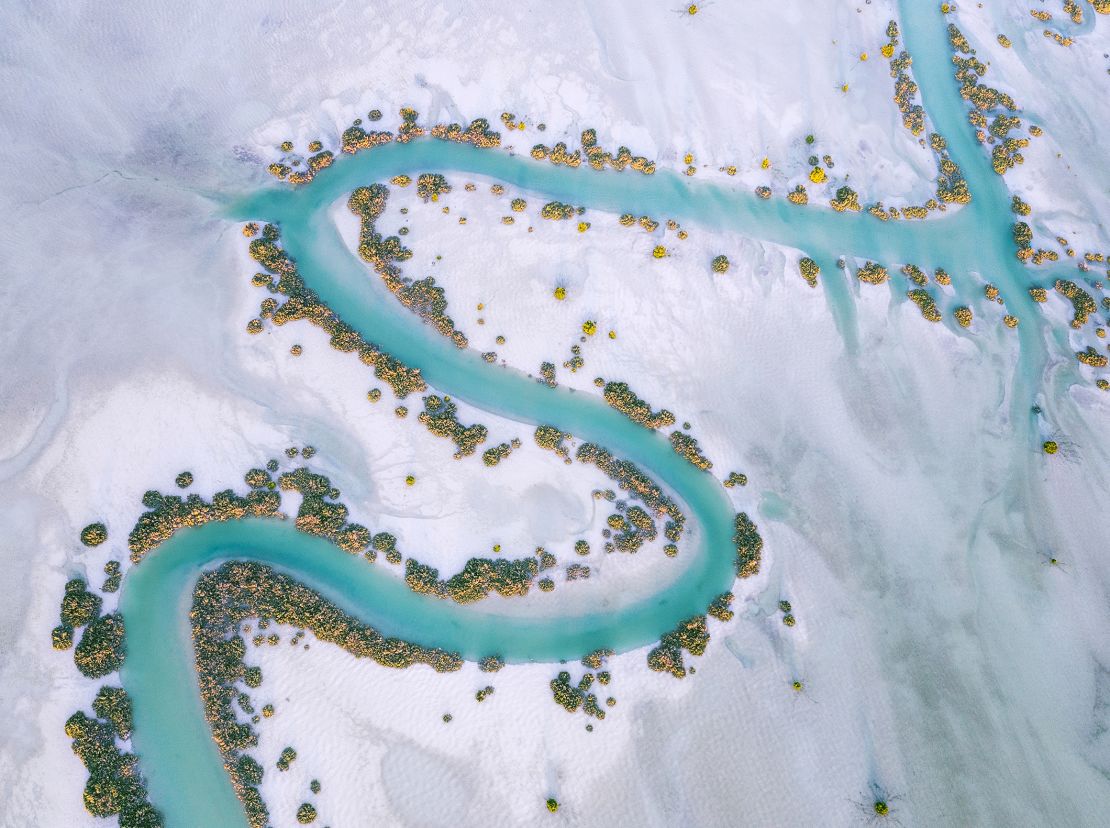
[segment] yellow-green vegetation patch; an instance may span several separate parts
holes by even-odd
[[[400,143],[406,143],[427,133],[425,130],[417,124],[418,112],[410,107],[401,107],[400,112],[402,122],[398,130],[396,140]]]
[[[1071,301],[1074,312],[1073,318],[1070,323],[1071,327],[1077,329],[1086,323],[1091,315],[1097,311],[1097,307],[1092,297],[1075,283],[1069,280],[1059,279],[1054,283],[1054,289],[1059,293]]]
[[[279,771],[288,771],[292,764],[297,759],[297,751],[293,748],[287,745],[280,753],[276,765]]]
[[[861,208],[858,195],[853,189],[845,185],[838,188],[833,199],[830,200],[830,205],[836,212],[859,212]]]
[[[440,580],[438,569],[423,564],[413,558],[408,558],[405,563],[405,582],[413,591],[441,598],[449,598],[461,604],[472,603],[486,598],[492,591],[504,597],[525,596],[540,571],[540,562],[533,558],[526,558],[515,560],[479,558],[470,558],[460,572],[445,580]]]
[[[490,125],[487,119],[479,118],[472,121],[465,129],[459,123],[437,124],[431,128],[430,135],[434,138],[453,141],[458,143],[469,144],[478,148],[494,148],[500,146],[501,141],[499,133],[490,129]]]
[[[332,487],[328,478],[310,471],[305,467],[281,474],[277,483],[283,491],[297,491],[303,496],[295,521],[296,528],[306,533],[326,538],[348,553],[355,554],[365,551],[371,543],[370,531],[366,527],[347,521],[349,510],[344,504],[338,502],[339,492]]]
[[[531,157],[537,160],[549,160],[552,164],[579,167],[584,153],[588,164],[598,171],[607,166],[619,171],[623,170],[626,166],[648,175],[655,172],[655,163],[645,157],[634,155],[628,147],[620,146],[615,154],[608,152],[598,145],[596,130],[588,127],[581,134],[582,149],[569,152],[565,142],[558,142],[552,147],[539,143],[533,146],[530,152]]]
[[[903,125],[916,137],[925,130],[925,113],[923,107],[915,102],[918,87],[907,72],[912,63],[910,55],[904,50],[895,56],[894,52],[898,42],[898,29],[895,21],[890,21],[888,28],[889,45],[890,73],[895,80],[895,94],[894,99],[902,115]]]
[[[574,168],[581,165],[581,152],[577,150],[568,154],[566,142],[559,142],[553,147],[549,147],[541,143],[534,145],[530,152],[531,157],[537,160],[548,160],[555,165],[563,165]]]
[[[360,218],[359,256],[371,265],[390,291],[403,305],[429,323],[461,349],[468,345],[467,337],[456,328],[453,319],[446,313],[448,305],[445,293],[432,276],[413,281],[406,279],[397,263],[406,261],[412,257],[412,251],[402,245],[398,236],[383,237],[376,229],[376,222],[385,210],[389,192],[383,184],[374,184],[368,187],[357,188],[348,199],[348,208]],[[418,177],[417,191],[425,201],[436,200],[451,189],[441,174],[425,174]]]
[[[106,541],[108,537],[107,529],[104,523],[97,522],[90,524],[83,528],[80,534],[80,540],[83,545],[90,547],[94,547],[99,545]]]
[[[357,119],[354,124],[343,132],[341,136],[341,148],[344,153],[353,154],[377,146],[392,142],[394,137],[392,132],[384,131],[368,131],[361,126],[361,121]]]
[[[971,195],[966,181],[958,165],[945,154],[940,160],[936,194],[941,201],[947,203],[968,204],[971,200]]]
[[[683,678],[687,675],[683,654],[684,649],[692,655],[703,655],[710,639],[706,615],[698,615],[682,621],[671,631],[662,636],[658,645],[648,653],[647,662],[650,669],[659,672],[666,672],[677,678]]]
[[[91,623],[99,616],[102,603],[101,598],[88,590],[85,581],[78,577],[66,582],[60,608],[60,619],[61,625],[76,628],[84,627]]]
[[[555,388],[558,384],[556,378],[556,366],[551,362],[542,362],[540,368],[540,375],[541,381],[549,387]]]
[[[426,202],[438,200],[439,196],[449,193],[452,189],[443,175],[438,173],[425,173],[420,175],[417,180],[417,193],[420,198]]]
[[[566,569],[566,581],[572,581],[583,579],[589,579],[591,572],[590,566],[575,563],[570,565]]]
[[[900,33],[896,21],[890,20],[886,32],[889,41],[880,48],[881,54],[888,59],[890,76],[895,79],[895,92],[894,99],[902,116],[903,126],[917,137],[925,131],[925,110],[917,101],[918,86],[909,73],[913,60],[907,51],[898,49]],[[948,153],[946,139],[938,133],[928,135],[928,146],[937,157],[938,169],[936,196],[941,202],[956,203],[967,203],[970,199],[970,193],[963,175]],[[923,207],[905,207],[901,213],[907,218],[924,218],[927,212]],[[885,221],[889,218],[879,204],[877,210],[871,209],[872,213]],[[896,208],[891,208],[890,217],[898,218],[899,214]],[[936,201],[930,200],[928,209],[937,209]]]
[[[484,672],[497,672],[505,666],[504,659],[499,656],[489,656],[479,660],[479,668]]]
[[[534,437],[536,444],[542,449],[550,451],[570,463],[569,451],[563,444],[565,440],[571,437],[570,433],[563,432],[551,425],[540,425],[535,429]]]
[[[1106,367],[1108,363],[1108,357],[1099,353],[1093,347],[1089,346],[1085,350],[1076,353],[1076,358],[1082,363],[1091,367],[1098,368]]]
[[[817,278],[820,273],[820,266],[811,257],[803,257],[799,262],[799,269],[802,276],[811,288],[817,286]]]
[[[375,377],[389,384],[398,398],[404,398],[408,393],[424,391],[426,387],[418,369],[410,368],[372,344],[365,341],[354,329],[342,322],[338,316],[321,302],[315,293],[306,286],[292,261],[278,244],[280,233],[274,225],[268,224],[262,229],[261,237],[250,241],[249,254],[267,270],[279,276],[273,289],[287,297],[287,301],[265,315],[277,326],[300,319],[306,319],[331,334],[331,346],[342,352],[357,352],[363,363],[374,368]],[[362,192],[360,198],[370,198],[369,188],[361,188],[354,193]]]
[[[253,489],[245,496],[239,496],[229,489],[215,493],[211,501],[205,501],[200,495],[192,494],[184,498],[173,495],[163,495],[155,491],[148,491],[143,497],[143,504],[149,509],[141,515],[128,537],[131,561],[136,563],[180,528],[249,517],[276,516],[281,498],[276,492],[266,489]]]
[[[418,420],[434,435],[449,439],[456,445],[455,460],[474,454],[478,446],[485,441],[488,432],[486,426],[479,424],[464,427],[457,418],[457,405],[447,396],[430,395],[423,398],[424,410],[418,416]],[[492,463],[487,461],[487,465],[496,465],[496,461]]]
[[[609,382],[604,385],[603,395],[606,402],[633,421],[650,429],[657,429],[674,425],[675,417],[673,413],[665,409],[653,412],[649,403],[637,396],[627,383],[621,382]]]
[[[51,633],[52,645],[55,649],[64,650],[72,646],[76,629],[84,628],[74,651],[74,662],[80,672],[88,678],[100,678],[119,669],[124,659],[124,623],[121,614],[100,615],[102,599],[88,590],[83,579],[75,578],[66,583],[60,606],[59,624]]]
[[[731,609],[731,604],[734,599],[733,592],[726,592],[714,598],[707,609],[707,615],[713,617],[722,622],[728,622],[734,617],[734,613]]]
[[[585,366],[584,359],[581,354],[581,345],[575,344],[571,346],[571,355],[569,359],[563,362],[563,367],[567,368],[573,373]],[[588,336],[593,336],[597,330],[596,322],[588,319],[582,326],[582,332]],[[545,375],[545,382],[547,378]]]
[[[713,463],[701,452],[696,438],[677,430],[668,435],[673,451],[683,457],[694,466],[704,471],[711,470]]]
[[[256,785],[261,781],[261,768],[254,763],[243,773],[242,757],[245,750],[257,744],[257,735],[249,724],[239,723],[231,704],[237,695],[233,685],[244,678],[248,669],[243,660],[247,646],[237,630],[249,618],[273,619],[276,623],[311,631],[321,640],[338,645],[356,657],[367,657],[386,667],[404,668],[423,663],[442,673],[460,669],[462,661],[458,655],[383,636],[377,630],[358,621],[303,584],[258,562],[232,561],[199,576],[190,614],[196,664],[203,706],[215,742],[252,828],[264,828],[270,817]],[[283,750],[286,768],[295,755],[287,758]]]
[[[1031,227],[1027,222],[1019,221],[1012,224],[1012,237],[1018,249],[1016,255],[1019,260],[1026,261],[1034,256],[1031,245],[1033,236]]]
[[[73,637],[74,631],[72,627],[68,627],[63,625],[59,625],[52,630],[51,635],[52,647],[57,650],[67,650],[73,646]]]
[[[710,604],[705,615],[694,616],[681,622],[671,631],[662,636],[658,645],[649,652],[647,660],[650,668],[655,671],[668,673],[677,678],[684,678],[687,673],[683,654],[684,650],[692,655],[703,655],[710,639],[706,616],[712,616],[723,622],[730,621],[734,614],[730,608],[734,595],[729,591],[716,597]]]
[[[685,522],[685,516],[674,501],[664,494],[661,487],[629,461],[618,459],[605,449],[593,443],[583,443],[577,448],[576,457],[580,462],[593,463],[610,478],[615,480],[628,490],[632,497],[640,499],[649,509],[666,514],[669,518],[664,527],[664,536],[673,543],[677,543],[681,536]]]
[[[745,578],[750,577],[758,573],[760,567],[763,542],[756,526],[746,513],[741,512],[736,515],[734,522],[735,565],[738,578]]]
[[[133,715],[131,699],[123,689],[106,685],[99,689],[92,703],[93,710],[97,717],[107,721],[111,724],[114,731],[121,739],[130,739],[133,725]]]
[[[123,663],[125,655],[124,644],[124,619],[118,612],[97,617],[88,624],[74,650],[74,660],[77,667],[82,674],[90,678],[100,678],[118,670]]]
[[[922,316],[927,320],[933,322],[941,322],[942,316],[932,296],[925,290],[919,288],[907,291],[907,297],[919,307]]]
[[[901,272],[905,275],[907,279],[920,287],[924,287],[927,283],[927,278],[924,272],[920,268],[913,264],[907,264],[902,267]]]
[[[485,465],[491,467],[496,466],[504,460],[509,457],[514,448],[519,447],[519,441],[514,439],[513,443],[501,443],[483,452],[482,458]]]
[[[578,210],[571,205],[562,203],[557,201],[553,201],[545,204],[541,209],[540,214],[542,218],[550,220],[568,220],[573,218],[578,214]]]
[[[1025,160],[1021,152],[1028,145],[1031,139],[1011,136],[1010,132],[1019,128],[1023,122],[1009,113],[1017,112],[1018,108],[1011,96],[980,82],[989,67],[975,56],[975,51],[961,32],[954,24],[948,24],[948,32],[950,45],[956,53],[951,60],[956,68],[955,77],[961,83],[960,95],[972,105],[968,120],[978,128],[976,136],[981,143],[992,143],[991,158],[992,167],[997,174],[1002,175]],[[994,119],[988,125],[987,118],[988,113],[994,113]]]
[[[306,159],[299,155],[293,154],[294,146],[291,141],[283,141],[279,148],[284,154],[282,161],[271,163],[268,167],[268,171],[274,176],[291,184],[306,184],[312,181],[315,176],[319,171],[328,167],[334,162],[334,155],[331,151],[323,150],[321,142],[317,141],[310,142],[308,149],[312,154]],[[293,167],[299,167],[303,161],[305,169],[294,171]]]
[[[605,552],[617,551],[625,553],[637,553],[645,542],[654,541],[657,536],[656,525],[650,514],[638,506],[630,506],[619,500],[616,504],[617,511],[607,518],[608,529],[603,531],[603,535],[613,539],[605,544]]]
[[[582,665],[593,670],[599,670],[603,667],[606,660],[614,655],[614,651],[607,648],[599,648],[583,656],[581,660]],[[606,680],[601,683],[608,683]]]
[[[89,775],[83,794],[83,802],[87,811],[96,817],[118,816],[121,828],[160,828],[163,824],[162,816],[149,802],[145,781],[138,768],[136,757],[126,752],[119,740],[129,738],[129,719],[130,701],[126,700],[128,735],[124,735],[116,726],[125,722],[117,715],[121,712],[122,701],[111,709],[112,717],[92,718],[82,711],[75,712],[65,723],[65,733],[72,741],[72,749],[85,766]],[[108,703],[98,694],[102,709]],[[122,690],[110,688],[122,694]]]
[[[606,151],[598,144],[596,129],[588,128],[581,133],[581,144],[588,164],[595,170],[600,170],[608,166],[619,171],[628,166],[635,170],[647,175],[653,174],[655,170],[655,163],[645,157],[634,155],[628,147],[620,146],[615,154]]]
[[[480,703],[483,701],[495,692],[495,687],[488,685],[476,691],[475,697],[476,701]]]
[[[875,262],[869,261],[863,267],[858,269],[857,276],[860,281],[870,284],[878,285],[886,282],[888,278],[888,273],[886,268]]]
[[[747,484],[748,480],[746,475],[733,471],[735,472],[730,472],[729,476],[723,481],[723,485],[727,488],[732,488],[736,486],[744,486]]]
[[[799,206],[804,206],[808,203],[809,197],[804,185],[798,184],[793,190],[787,193],[786,197],[789,202]]]
[[[605,713],[598,704],[598,697],[590,691],[595,679],[594,673],[586,672],[576,684],[571,684],[571,674],[567,671],[561,671],[550,683],[554,701],[561,706],[569,713],[576,713],[580,707],[585,714],[601,720],[605,718]]]
[[[101,598],[87,590],[85,581],[79,577],[66,582],[60,606],[59,623],[51,632],[52,648],[59,650],[67,650],[73,645],[75,630],[90,625],[99,617],[102,604]]]

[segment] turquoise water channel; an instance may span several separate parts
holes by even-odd
[[[181,530],[126,574],[121,604],[127,627],[127,659],[121,678],[134,703],[135,741],[153,801],[171,826],[244,826],[246,821],[205,722],[197,688],[187,616],[198,573],[221,560],[244,559],[263,561],[297,578],[383,633],[458,652],[470,660],[497,653],[510,662],[572,660],[600,647],[623,651],[650,644],[681,620],[699,613],[734,581],[733,512],[718,481],[676,455],[662,436],[635,425],[594,396],[544,386],[517,370],[489,365],[473,351],[460,351],[396,302],[343,243],[327,209],[354,188],[402,173],[444,172],[487,176],[521,190],[596,210],[661,216],[797,247],[820,262],[826,295],[851,351],[852,290],[835,265],[839,255],[864,257],[890,265],[908,262],[957,274],[975,272],[998,285],[1021,320],[1022,361],[1015,371],[1014,414],[1024,408],[1045,359],[1043,330],[1025,288],[1030,278],[1013,257],[1009,195],[971,134],[953,75],[944,23],[934,3],[902,2],[903,39],[914,58],[913,71],[935,129],[943,133],[973,192],[973,204],[925,222],[880,222],[867,215],[841,214],[819,207],[798,208],[782,199],[764,201],[735,187],[694,181],[663,169],[652,176],[559,167],[513,154],[429,139],[387,145],[340,159],[305,188],[269,187],[234,204],[227,218],[278,222],[284,245],[309,287],[365,339],[421,371],[431,386],[480,408],[528,424],[549,423],[634,462],[680,498],[690,520],[682,576],[648,600],[576,617],[501,618],[486,605],[463,606],[412,592],[394,576],[277,520],[250,520]],[[956,279],[958,304],[975,305],[972,281]]]

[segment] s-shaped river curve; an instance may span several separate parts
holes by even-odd
[[[248,520],[179,531],[126,575],[121,603],[127,626],[127,660],[121,678],[134,703],[135,751],[141,756],[152,799],[170,826],[247,824],[211,737],[199,699],[186,617],[199,571],[223,560],[239,559],[263,561],[305,583],[366,623],[414,643],[456,651],[470,660],[497,653],[509,661],[574,659],[600,647],[623,651],[652,643],[682,619],[699,613],[734,581],[731,509],[717,480],[675,455],[665,439],[636,425],[594,397],[544,386],[517,371],[487,365],[475,352],[459,350],[379,292],[365,266],[351,255],[327,217],[327,207],[356,187],[403,173],[438,171],[486,175],[543,196],[608,211],[672,216],[713,229],[741,229],[745,234],[805,249],[832,276],[840,252],[883,261],[913,261],[958,272],[988,272],[1020,304],[1028,275],[1012,258],[1005,189],[967,133],[963,104],[952,79],[943,28],[932,5],[903,2],[902,22],[927,110],[946,135],[975,195],[972,206],[922,223],[880,223],[868,217],[764,201],[736,189],[694,182],[664,170],[652,176],[554,167],[510,154],[428,139],[388,145],[342,159],[303,189],[266,189],[234,205],[230,218],[273,221],[282,227],[283,243],[309,287],[352,328],[407,364],[419,368],[431,386],[486,410],[530,424],[549,423],[636,463],[678,496],[693,514],[687,530],[698,549],[684,558],[682,577],[658,594],[641,602],[578,617],[501,619],[483,607],[463,606],[417,594],[385,572],[276,520]],[[1028,392],[1043,363],[1045,345],[1031,305],[1021,327],[1023,362],[1014,383]],[[826,287],[835,312],[851,299],[841,289]],[[1015,411],[1029,397],[1014,393]]]

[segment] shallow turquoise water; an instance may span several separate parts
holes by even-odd
[[[559,619],[515,618],[509,624],[482,605],[466,607],[412,593],[396,578],[276,520],[218,524],[179,533],[126,575],[121,603],[127,624],[128,659],[121,677],[135,704],[135,739],[153,799],[171,825],[245,825],[245,821],[202,716],[186,620],[193,585],[202,568],[232,557],[265,561],[301,579],[379,630],[426,645],[455,650],[472,659],[496,653],[511,661],[571,659],[602,646],[622,651],[651,643],[680,620],[703,610],[733,579],[732,512],[719,482],[675,456],[665,438],[636,426],[592,396],[547,388],[515,370],[490,366],[472,352],[457,349],[385,295],[368,269],[348,252],[326,214],[327,207],[354,188],[401,173],[436,171],[490,176],[522,190],[596,209],[677,219],[798,247],[821,263],[826,296],[850,354],[854,351],[854,297],[834,265],[839,254],[866,257],[892,265],[910,261],[928,269],[941,266],[952,272],[961,303],[972,304],[975,291],[961,275],[973,270],[998,285],[1019,317],[1023,360],[1015,369],[1014,414],[1024,411],[1044,361],[1043,327],[1025,291],[1028,275],[1012,256],[1008,192],[971,136],[952,72],[945,28],[935,4],[902,2],[903,39],[914,57],[913,70],[933,123],[944,135],[974,194],[971,206],[925,222],[879,222],[866,215],[839,214],[813,206],[801,210],[780,199],[765,201],[735,187],[694,181],[664,170],[650,177],[636,173],[559,168],[524,157],[433,140],[388,145],[340,159],[305,189],[268,188],[234,205],[229,217],[279,222],[285,245],[311,289],[364,337],[421,371],[432,386],[479,407],[526,423],[550,423],[632,460],[679,495],[690,518],[681,579],[653,598],[613,612]]]
[[[301,579],[347,611],[383,631],[424,645],[456,650],[469,660],[500,653],[510,661],[575,659],[601,646],[621,652],[650,643],[678,620],[704,611],[709,599],[725,589],[731,579],[731,550],[726,536],[730,513],[716,498],[711,502],[698,501],[709,521],[712,554],[703,549],[680,585],[654,598],[619,610],[558,619],[501,617],[484,605],[465,607],[410,591],[403,581],[360,558],[340,552],[329,542],[297,532],[288,521],[255,519],[209,525],[175,535],[129,573],[121,607],[127,623],[127,660],[121,677],[134,702],[135,744],[149,781],[151,797],[166,814],[168,825],[243,825],[238,804],[205,723],[192,662],[192,645],[186,620],[193,587],[201,569],[220,560],[237,559],[261,560]]]

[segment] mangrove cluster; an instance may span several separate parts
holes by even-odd
[[[637,396],[627,383],[621,382],[609,382],[604,385],[603,395],[606,402],[612,407],[619,411],[633,421],[650,429],[669,427],[675,423],[675,417],[673,413],[665,409],[653,412],[649,403]]]
[[[470,558],[461,571],[445,580],[440,579],[438,569],[421,563],[412,557],[405,561],[405,582],[413,591],[441,598],[449,598],[461,604],[474,603],[487,597],[492,591],[504,597],[523,596],[528,593],[541,568],[541,563],[534,558],[526,558],[514,560],[502,559]]]
[[[460,669],[462,661],[458,655],[385,636],[351,616],[314,591],[291,578],[257,562],[232,561],[200,576],[196,585],[190,616],[197,674],[205,715],[228,772],[252,828],[265,828],[270,816],[258,790],[263,774],[261,766],[244,752],[257,744],[257,735],[249,724],[239,722],[231,704],[238,699],[237,682],[246,680],[248,668],[245,664],[246,643],[237,630],[249,618],[271,619],[277,623],[311,631],[321,640],[338,645],[355,657],[371,659],[384,666],[402,669],[421,663],[443,673]]]
[[[90,717],[83,711],[76,711],[65,723],[65,733],[72,741],[72,749],[86,767],[89,775],[83,793],[83,805],[91,815],[103,818],[117,816],[120,828],[160,828],[165,824],[162,816],[150,803],[145,783],[140,772],[137,757],[124,751],[119,741],[130,738],[130,700],[122,689],[105,687],[100,690],[93,705],[96,718]]]
[[[479,424],[465,426],[460,423],[457,417],[457,406],[448,396],[430,395],[423,398],[424,410],[418,416],[418,420],[434,435],[449,439],[456,445],[455,460],[474,454],[478,446],[485,441],[488,432],[486,426]],[[495,464],[487,461],[487,466]]]
[[[580,462],[593,463],[606,475],[617,482],[619,487],[630,492],[631,496],[640,500],[650,509],[661,515],[666,514],[669,519],[664,526],[664,536],[672,543],[677,543],[681,536],[685,522],[685,516],[674,501],[663,492],[662,488],[630,461],[618,459],[605,449],[593,443],[583,443],[577,448],[576,457]]]
[[[376,221],[384,212],[388,196],[388,187],[377,183],[366,187],[355,188],[348,200],[348,209],[360,218],[359,256],[373,267],[393,295],[404,305],[430,324],[460,348],[465,348],[468,343],[466,336],[456,328],[453,320],[446,314],[447,300],[444,291],[431,276],[415,281],[405,277],[396,263],[412,258],[412,251],[403,246],[398,236],[383,237],[376,229]],[[441,174],[423,174],[418,178],[417,192],[425,201],[438,199],[439,194],[451,191]]]
[[[319,300],[318,296],[307,287],[297,271],[295,264],[278,244],[280,233],[274,225],[268,224],[262,229],[260,237],[251,241],[249,248],[250,256],[272,275],[256,274],[253,282],[288,297],[280,306],[273,298],[264,300],[259,319],[252,320],[258,332],[262,330],[262,318],[269,318],[275,325],[282,325],[295,320],[306,319],[329,333],[331,346],[342,352],[357,352],[361,361],[374,369],[375,377],[390,385],[397,397],[403,399],[408,393],[424,391],[427,387],[418,369],[410,368],[363,338]],[[276,284],[271,280],[275,273],[278,278]]]
[[[615,155],[603,149],[597,142],[596,129],[588,128],[581,133],[581,149],[568,153],[566,143],[558,142],[553,148],[540,143],[534,145],[530,153],[535,160],[549,160],[552,164],[579,167],[584,153],[587,163],[596,170],[601,170],[608,166],[618,171],[628,167],[647,175],[655,173],[655,163],[645,157],[633,155],[629,148],[620,145]]]

